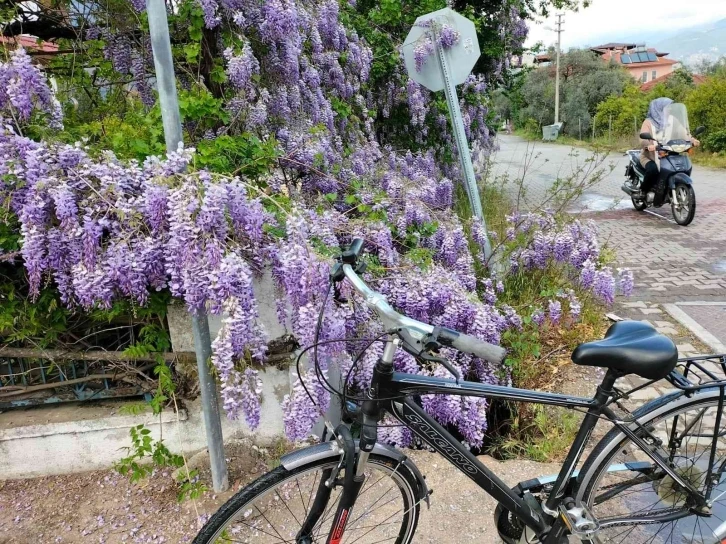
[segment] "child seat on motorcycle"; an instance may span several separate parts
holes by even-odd
[[[662,379],[676,367],[678,355],[676,347],[672,340],[656,331],[651,325],[638,321],[622,321],[614,324],[609,328],[603,340],[595,341],[582,344],[575,349],[572,355],[573,362],[579,365],[601,367],[616,370],[624,374],[635,374],[648,379]]]

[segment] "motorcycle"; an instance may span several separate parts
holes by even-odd
[[[653,141],[656,145],[655,161],[659,171],[658,179],[650,191],[645,195],[641,189],[645,175],[645,171],[640,162],[641,150],[630,150],[625,153],[630,157],[625,173],[626,179],[621,189],[630,196],[635,210],[642,211],[653,206],[657,195],[661,203],[657,207],[670,203],[674,219],[679,225],[686,226],[694,220],[696,209],[696,198],[691,177],[692,167],[689,152],[693,146],[691,141],[686,108],[684,104],[674,103],[666,107],[664,116],[666,120],[663,130],[659,134],[641,133],[640,139]],[[694,137],[701,134],[706,128],[698,127],[693,133]],[[655,195],[659,189],[664,194]]]

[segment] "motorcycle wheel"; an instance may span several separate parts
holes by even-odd
[[[671,196],[671,205],[673,217],[678,224],[682,226],[687,226],[692,222],[695,216],[696,208],[696,203],[695,192],[692,186],[684,183],[679,183],[675,188],[675,199]]]
[[[636,197],[631,197],[631,200],[635,210],[639,211],[643,211],[647,208],[647,204],[645,200],[639,199],[634,198]]]

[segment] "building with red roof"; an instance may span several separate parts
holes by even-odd
[[[653,48],[648,48],[644,45],[639,45],[631,43],[609,43],[590,48],[590,50],[600,55],[603,60],[621,65],[637,80],[645,84],[669,75],[682,65],[677,61],[667,58],[668,53],[660,52]]]

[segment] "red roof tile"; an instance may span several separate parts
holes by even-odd
[[[671,72],[672,73],[665,74],[655,79],[641,85],[640,89],[644,91],[648,91],[660,83],[664,83],[668,79],[675,73]],[[700,85],[706,81],[706,76],[701,75],[697,74],[693,74],[692,77],[694,85]]]
[[[58,45],[51,42],[44,41],[40,41],[31,36],[23,35],[18,36],[11,36],[13,37],[0,36],[0,43],[12,45],[16,47],[21,47],[45,53],[54,53],[58,51]]]

